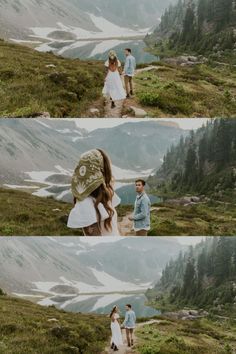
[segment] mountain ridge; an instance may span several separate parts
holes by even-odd
[[[12,35],[19,39],[26,39],[33,38],[31,27],[46,28],[50,27],[55,30],[59,30],[58,23],[61,23],[61,31],[65,32],[70,28],[75,27],[92,32],[99,32],[100,30],[93,21],[91,14],[105,20],[109,21],[117,26],[128,27],[135,29],[138,27],[146,28],[151,25],[154,24],[164,9],[164,3],[157,0],[128,0],[123,6],[115,1],[97,0],[91,1],[77,0],[68,0],[70,1],[61,0],[57,1],[53,0],[39,2],[32,0],[20,0],[11,2],[5,1],[0,1],[0,22],[4,24],[4,29],[0,32],[3,37],[9,39]],[[142,12],[142,16],[138,15]]]
[[[43,119],[39,120],[17,119],[11,119],[0,121],[1,178],[0,183],[17,184],[24,182],[27,177],[23,172],[38,171],[55,171],[56,174],[55,166],[59,165],[65,169],[69,169],[73,170],[79,158],[80,154],[92,148],[103,148],[110,156],[113,164],[116,166],[125,170],[131,169],[142,172],[153,167],[153,150],[156,154],[155,159],[156,165],[160,165],[160,161],[170,144],[175,141],[177,142],[181,135],[185,136],[188,132],[174,126],[165,126],[161,123],[151,121],[147,122],[125,123],[109,129],[105,128],[100,128],[90,132],[80,128],[74,122],[66,120]],[[140,137],[140,131],[143,132]]]
[[[8,293],[32,294],[31,295],[43,293],[41,291],[35,292],[36,287],[35,284],[42,282],[51,284],[48,289],[52,288],[56,295],[61,295],[60,286],[57,289],[54,283],[63,284],[65,295],[65,289],[75,286],[78,295],[81,291],[81,283],[91,286],[102,287],[101,281],[93,270],[101,274],[108,274],[119,281],[137,284],[137,288],[141,283],[154,283],[156,279],[156,274],[153,279],[152,276],[156,273],[152,271],[153,265],[160,270],[172,256],[177,255],[178,250],[185,249],[185,246],[179,244],[177,240],[151,239],[149,245],[145,246],[146,251],[142,248],[145,244],[144,240],[135,240],[135,250],[135,254],[130,255],[130,249],[134,244],[133,240],[125,239],[121,239],[115,243],[115,250],[113,242],[102,243],[95,245],[80,241],[78,237],[55,238],[52,237],[20,238],[1,238],[0,261],[1,268],[0,279],[1,288]],[[142,260],[137,267],[137,259]],[[132,280],[129,279],[132,272]],[[111,288],[110,293],[115,289]],[[166,255],[168,249],[168,257]]]

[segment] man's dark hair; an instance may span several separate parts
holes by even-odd
[[[127,304],[125,305],[131,309],[132,308],[131,304]]]
[[[135,183],[137,183],[141,182],[144,187],[146,184],[146,182],[144,180],[140,179],[136,180]]]
[[[132,53],[132,50],[129,48],[124,49],[130,53]]]

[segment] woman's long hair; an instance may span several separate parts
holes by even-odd
[[[112,309],[110,314],[110,318],[112,318],[113,314],[116,312],[117,308],[117,306],[114,306]]]
[[[101,227],[101,215],[98,208],[99,203],[103,204],[103,205],[107,212],[109,216],[104,222],[105,229],[108,231],[111,231],[112,227],[111,228],[112,218],[114,214],[114,211],[111,206],[112,199],[114,194],[114,190],[112,185],[113,179],[111,165],[110,160],[106,153],[102,150],[101,149],[97,149],[102,155],[103,157],[104,165],[103,176],[104,174],[105,183],[99,186],[91,195],[95,200],[95,207],[98,218],[98,224],[100,229]]]
[[[109,69],[112,71],[116,71],[118,68],[118,60],[116,56],[112,57],[113,58],[109,57]]]

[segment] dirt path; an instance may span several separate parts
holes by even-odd
[[[151,66],[144,67],[146,68],[137,69],[136,72],[138,74],[140,73],[149,71],[153,70],[157,70],[161,67],[159,66],[149,65]]]
[[[115,352],[108,346],[105,350],[104,354],[115,354],[113,353],[122,354],[138,354],[138,351],[134,348],[136,348],[138,343],[138,339],[134,332],[134,346],[131,348],[128,347],[125,333],[125,330],[122,330],[123,342],[124,343],[122,347],[119,348],[119,351]],[[155,323],[159,323],[162,321],[156,320],[151,320],[149,321],[137,324],[137,328],[136,329],[140,328],[146,325],[150,325]]]
[[[116,107],[115,108],[111,108],[111,100],[107,98],[106,97],[105,106],[105,118],[121,118],[125,100],[116,101],[115,103]]]
[[[127,215],[123,217],[119,225],[120,225],[121,235],[124,236],[135,236],[135,231],[133,229],[133,222],[128,218],[132,216],[132,213],[128,213]]]
[[[123,217],[119,224],[121,232],[121,236],[135,236],[135,231],[133,229],[133,222],[128,218],[132,216],[132,213],[129,213]],[[162,208],[158,207],[152,207],[151,210],[151,214],[154,211],[158,211]]]

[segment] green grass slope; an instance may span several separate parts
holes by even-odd
[[[82,230],[69,230],[66,225],[68,216],[73,205],[57,201],[52,198],[40,198],[24,192],[0,188],[0,236],[82,236]],[[210,203],[188,206],[188,207],[163,203],[155,207],[151,214],[151,229],[148,236],[189,236],[208,235],[213,236],[232,235],[236,235],[236,210],[234,204],[226,203],[208,202]],[[119,206],[118,211],[119,221],[133,210],[133,206]]]
[[[66,225],[68,215],[72,207],[72,205],[54,200],[53,198],[43,198],[37,197],[25,192],[4,189],[0,189],[0,235],[11,236],[47,236],[52,235],[57,236],[76,235],[81,236],[82,234],[78,231],[68,229]]]
[[[25,46],[10,43],[0,40],[0,116],[9,117],[33,117],[43,112],[49,112],[52,117],[77,117],[82,116],[90,104],[100,97],[104,78],[102,63],[94,61],[83,61],[76,59],[65,59],[50,53],[41,53]]]
[[[235,117],[236,111],[236,68],[228,66],[210,65],[205,64],[186,67],[167,64],[160,62],[155,70],[141,72],[135,77],[136,93],[135,101],[137,105],[141,105],[148,112],[149,116],[156,117]]]
[[[53,307],[45,308],[27,301],[0,295],[0,353],[17,354],[34,354],[38,353],[51,354],[73,353],[86,354],[98,354],[102,352],[109,338],[110,333],[109,328],[109,321],[105,316],[68,313],[58,310]]]
[[[190,321],[164,319],[160,320],[160,323],[156,323],[140,327],[137,332],[137,336],[139,341],[138,346],[138,353],[143,354],[206,354],[231,354],[235,353],[236,347],[236,323],[232,321],[228,320],[214,321],[206,318],[198,320]]]
[[[167,204],[164,205],[158,210],[153,211],[151,220],[152,227],[149,235],[162,236],[203,236],[201,235],[210,236],[236,236],[236,209],[234,204],[221,203],[215,202],[210,202],[206,204],[200,204],[188,206],[184,206]]]

